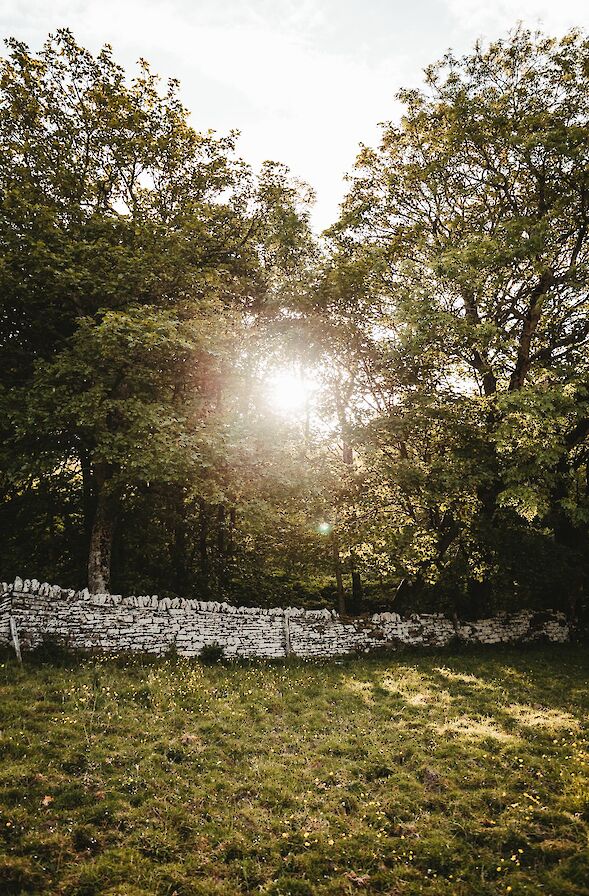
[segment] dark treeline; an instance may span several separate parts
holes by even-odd
[[[459,60],[449,55],[427,71],[423,91],[403,91],[404,118],[384,125],[379,147],[362,148],[338,222],[318,241],[308,226],[312,192],[277,162],[254,172],[236,153],[237,135],[220,136],[191,127],[175,81],[162,85],[144,62],[133,79],[116,64],[108,47],[94,58],[65,30],[50,38],[39,53],[12,39],[0,67],[0,430],[0,511],[2,576],[25,575],[97,591],[198,595],[238,602],[338,606],[347,612],[431,610],[470,615],[525,606],[562,608],[575,617],[586,610],[589,567],[589,276],[589,40],[574,31],[558,42],[522,29]]]

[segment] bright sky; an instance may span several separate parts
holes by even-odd
[[[589,30],[589,4],[584,0],[51,0],[0,0],[0,30],[3,36],[16,36],[37,50],[48,33],[64,25],[72,29],[78,41],[95,52],[105,41],[113,45],[116,58],[131,72],[138,57],[145,57],[162,77],[177,76],[182,82],[182,95],[196,129],[214,128],[222,134],[235,127],[241,131],[240,154],[254,165],[268,158],[287,163],[295,174],[310,183],[318,195],[313,220],[318,231],[334,221],[345,190],[343,175],[352,169],[359,142],[377,143],[379,121],[398,118],[399,108],[393,96],[400,87],[420,84],[422,68],[439,58],[451,46],[456,52],[466,52],[478,37],[489,39],[502,34],[519,20],[557,35],[575,25]]]

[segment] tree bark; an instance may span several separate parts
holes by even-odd
[[[345,592],[344,588],[341,562],[338,539],[334,532],[332,532],[331,540],[332,544],[332,552],[334,563],[334,569],[336,581],[338,605],[338,611],[341,616],[346,615],[347,611],[346,609]]]
[[[227,551],[228,558],[232,561],[234,557],[235,547],[235,534],[237,513],[235,507],[231,506],[229,510],[229,523],[228,528]]]
[[[497,387],[497,381],[486,353],[483,354],[479,349],[474,348],[472,352],[472,365],[482,378],[483,391],[486,396],[490,396],[496,393]],[[464,290],[463,297],[466,318],[471,322],[474,327],[480,325],[481,321],[474,293]]]
[[[217,548],[217,558],[218,582],[222,587],[226,586],[228,579],[227,554],[227,517],[225,504],[222,503],[217,506],[217,530],[216,534]]]
[[[97,475],[98,484],[96,506],[90,539],[88,566],[88,587],[91,593],[108,593],[110,587],[112,546],[115,523],[115,504],[113,496],[107,490],[107,479],[102,475]]]
[[[554,275],[549,269],[541,276],[539,281],[532,293],[520,336],[516,364],[510,379],[509,391],[516,391],[522,388],[531,366],[531,349],[532,341],[542,313],[542,307],[546,295],[554,283]]]
[[[363,590],[361,576],[357,570],[353,568],[351,573],[352,585],[352,595],[353,611],[357,616],[362,612],[363,594]]]
[[[83,507],[84,531],[89,545],[96,509],[96,500],[95,487],[90,459],[88,451],[82,447],[79,454],[82,475],[83,497]]]
[[[207,504],[203,498],[198,498],[199,510],[199,550],[200,572],[205,581],[208,577],[209,568],[208,545],[208,519]]]
[[[177,594],[183,595],[187,593],[190,581],[188,546],[188,537],[186,515],[186,510],[183,493],[179,491],[170,493],[170,501],[176,505],[175,510],[176,514],[172,540],[170,547],[171,561],[174,589]]]
[[[221,565],[223,565],[226,551],[226,509],[224,504],[219,504],[217,507],[217,549]]]
[[[562,457],[556,468],[555,483],[551,491],[551,505],[553,509],[553,530],[556,544],[562,547],[568,556],[568,564],[572,574],[567,598],[569,618],[574,627],[578,621],[579,610],[584,613],[589,579],[589,565],[586,559],[587,555],[586,548],[589,534],[587,525],[576,525],[564,508],[562,502],[566,499],[569,489],[568,479],[572,466],[568,451]],[[580,443],[589,433],[586,420],[581,420],[567,436],[567,446],[571,448]],[[585,486],[589,493],[589,477]]]

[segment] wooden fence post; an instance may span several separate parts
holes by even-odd
[[[20,644],[18,634],[17,626],[14,617],[10,616],[9,621],[10,630],[15,653],[19,663],[22,664],[22,658]]]
[[[291,644],[289,615],[287,611],[284,611],[284,624],[285,646],[285,656],[290,656],[292,651]]]

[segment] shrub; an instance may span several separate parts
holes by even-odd
[[[74,658],[65,641],[53,635],[44,633],[41,642],[35,647],[29,651],[28,656],[35,662],[41,664],[47,664],[59,667],[69,666]]]
[[[216,642],[205,645],[202,648],[199,655],[201,662],[207,665],[212,665],[220,663],[224,658],[224,647]]]

